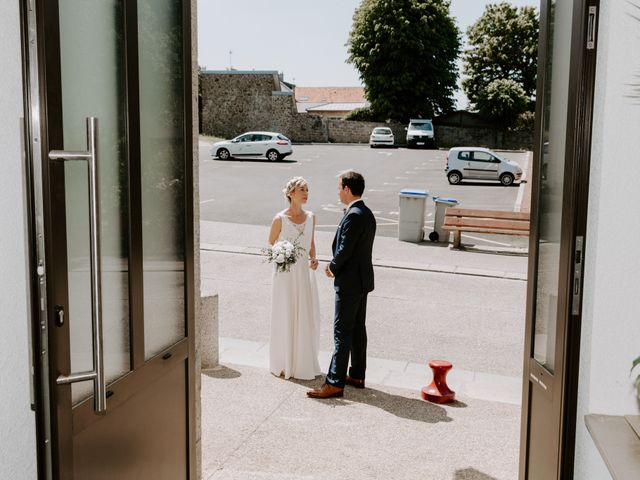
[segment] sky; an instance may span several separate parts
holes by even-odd
[[[198,0],[198,64],[208,70],[223,70],[231,67],[238,70],[275,70],[284,73],[284,79],[299,86],[361,86],[358,73],[351,65],[346,63],[347,53],[346,45],[351,27],[353,14],[361,0]],[[498,1],[476,0],[451,0],[451,14],[455,18],[462,33],[480,17],[486,5]],[[510,0],[511,4],[518,6],[529,5],[539,7],[539,0]],[[455,96],[459,108],[466,108],[466,98],[460,90]]]

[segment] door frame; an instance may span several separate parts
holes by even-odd
[[[536,418],[531,406],[532,385],[530,378],[534,369],[549,382],[549,394],[553,399],[554,410],[559,411],[559,423],[555,426],[558,436],[548,441],[557,442],[558,467],[555,479],[573,478],[580,351],[582,288],[584,281],[584,255],[588,213],[589,185],[597,45],[598,14],[600,10],[600,0],[573,0],[571,55],[569,79],[570,90],[567,108],[567,124],[562,219],[563,226],[560,243],[560,264],[558,290],[558,315],[556,327],[555,374],[551,375],[533,359],[537,276],[539,201],[543,147],[542,126],[546,76],[548,0],[541,0],[536,111],[533,157],[535,174],[532,180],[531,220],[526,311],[521,422],[519,480],[528,479],[528,460],[530,456],[530,426],[533,421],[550,421],[544,418]],[[593,43],[592,48],[587,48],[587,38],[589,27],[588,13],[590,7],[596,7]],[[582,244],[581,259],[576,265],[576,243],[580,236]],[[577,281],[578,293],[573,295]]]
[[[20,0],[22,37],[23,81],[25,96],[25,144],[28,180],[30,266],[31,275],[33,364],[34,408],[36,415],[38,478],[58,478],[58,471],[72,472],[73,463],[72,450],[73,429],[91,424],[95,420],[90,399],[71,409],[70,388],[56,388],[56,380],[62,368],[69,372],[69,364],[52,365],[51,360],[60,354],[64,359],[69,357],[69,342],[56,333],[53,324],[54,298],[68,305],[66,269],[65,228],[59,228],[53,233],[53,225],[65,225],[64,211],[51,209],[52,198],[64,198],[64,188],[57,188],[51,181],[53,174],[58,178],[57,185],[64,185],[64,170],[62,165],[51,164],[48,160],[48,151],[62,148],[61,81],[58,12],[58,0]],[[188,464],[184,467],[190,478],[195,479],[197,474],[196,439],[196,334],[195,310],[196,306],[194,196],[193,81],[194,74],[192,0],[180,0],[182,15],[183,118],[184,200],[184,257],[185,337],[145,363],[142,275],[141,189],[129,188],[129,231],[130,347],[131,371],[110,386],[118,386],[120,399],[110,399],[114,407],[136,392],[135,384],[147,384],[160,377],[165,369],[187,359],[186,374]],[[137,32],[137,2],[133,0],[120,0],[123,5],[125,30],[129,33],[125,40],[127,89],[126,110],[126,130],[130,140],[126,154],[128,158],[140,158],[138,77]],[[141,185],[140,161],[129,162],[128,183]]]

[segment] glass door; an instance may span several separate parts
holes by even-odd
[[[571,478],[573,439],[575,427],[575,384],[577,380],[577,355],[579,347],[581,287],[590,144],[591,109],[594,79],[596,10],[589,7],[596,2],[579,0],[570,1],[542,0],[541,7],[536,125],[535,170],[532,200],[532,230],[530,245],[523,399],[520,479],[543,480]]]
[[[53,477],[87,479],[165,479],[195,478],[194,438],[195,371],[194,364],[192,193],[190,3],[179,0],[41,0],[34,4],[42,62],[38,65],[43,94],[41,101],[43,150],[44,232],[46,244],[49,357]]]

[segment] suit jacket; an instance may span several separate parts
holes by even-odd
[[[331,271],[334,275],[334,287],[336,292],[344,294],[359,294],[371,292],[374,288],[374,275],[372,261],[372,251],[376,228],[376,218],[362,200],[358,200],[348,209],[338,228],[332,245],[333,253],[333,258],[330,264]]]

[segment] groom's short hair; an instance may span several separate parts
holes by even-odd
[[[364,191],[365,187],[365,182],[364,178],[361,174],[351,170],[341,173],[340,175],[342,187],[349,187],[349,188],[353,196],[361,197]]]

